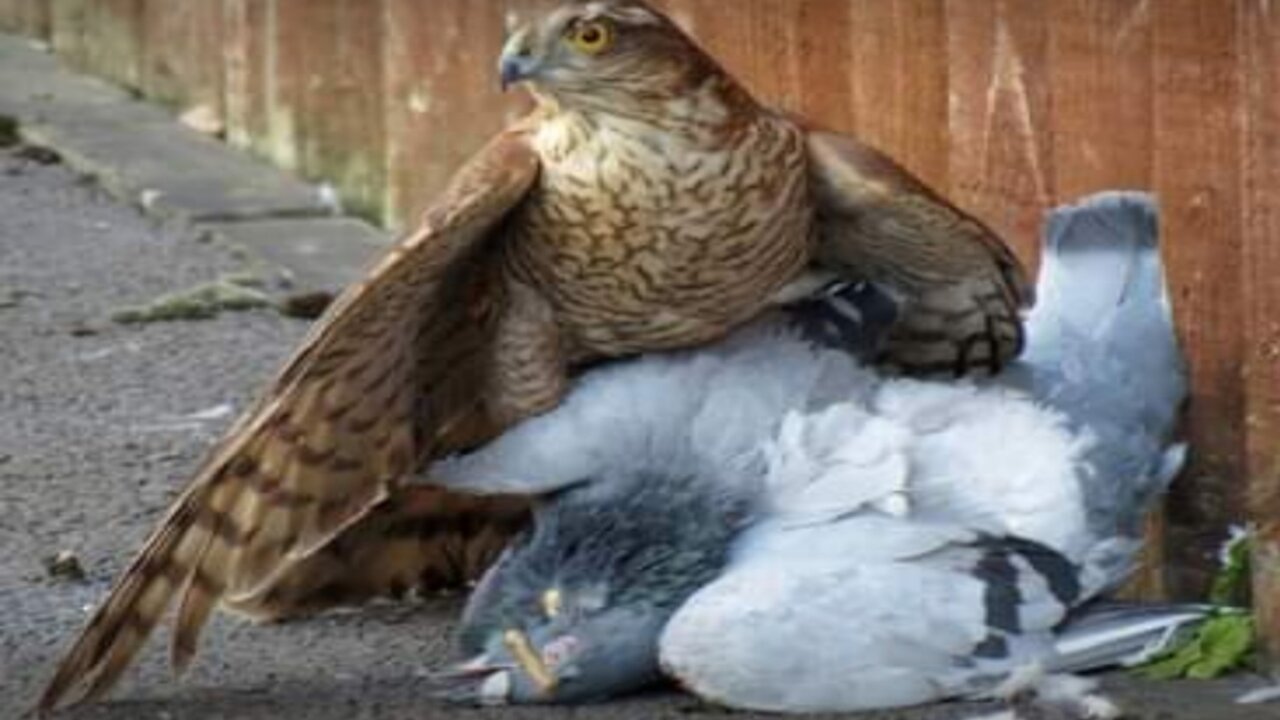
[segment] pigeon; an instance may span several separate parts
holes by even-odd
[[[1144,515],[1181,469],[1187,448],[1174,440],[1174,425],[1187,392],[1184,360],[1176,340],[1158,244],[1156,203],[1140,193],[1104,193],[1052,212],[1046,225],[1043,258],[1023,356],[994,378],[943,381],[894,376],[869,364],[895,317],[892,297],[872,283],[838,283],[757,321],[712,347],[614,362],[587,371],[557,410],[520,424],[489,445],[436,465],[431,479],[459,492],[540,494],[533,525],[507,548],[470,596],[458,640],[465,659],[436,677],[443,698],[481,704],[572,703],[604,700],[644,688],[666,677],[709,702],[735,708],[782,712],[855,711],[997,695],[1022,675],[1078,672],[1139,658],[1206,614],[1196,606],[1122,607],[1101,602],[1134,569]]]

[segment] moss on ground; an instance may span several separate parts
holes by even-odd
[[[112,314],[112,320],[124,324],[142,324],[156,322],[202,320],[213,318],[226,311],[240,311],[272,306],[273,302],[267,294],[246,282],[246,278],[237,276],[225,276],[214,281],[201,284],[183,291],[163,295],[146,304],[123,308]]]

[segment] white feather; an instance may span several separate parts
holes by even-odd
[[[885,378],[858,366],[843,353],[817,349],[778,324],[766,322],[711,350],[645,358],[588,374],[557,411],[525,422],[478,451],[436,464],[431,480],[473,492],[545,492],[584,480],[598,480],[640,470],[682,476],[716,476],[726,483],[764,483],[772,510],[798,523],[822,521],[866,507],[893,514],[962,522],[995,534],[1012,533],[1050,545],[1074,558],[1081,556],[1084,519],[1077,474],[1089,471],[1079,457],[1089,438],[1068,428],[1060,416],[1017,390]]]
[[[664,669],[702,697],[737,707],[798,712],[841,711],[908,705],[952,695],[964,690],[967,677],[951,674],[955,658],[966,654],[983,639],[982,584],[924,564],[843,560],[820,543],[821,537],[803,531],[817,555],[752,555],[773,560],[740,564],[684,605],[667,626],[660,643]]]

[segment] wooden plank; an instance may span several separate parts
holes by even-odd
[[[227,142],[264,157],[271,157],[269,116],[270,70],[268,58],[269,39],[274,25],[274,3],[270,0],[225,0],[223,20],[224,52],[224,96],[223,103]]]
[[[945,56],[935,51],[945,38],[945,12],[937,0],[850,0],[830,1],[753,0],[736,4],[734,13],[725,13],[723,4],[710,0],[671,0],[660,4],[763,103],[801,113],[830,128],[856,134],[883,149],[934,184],[945,188],[947,177],[947,77]]]
[[[52,5],[50,0],[27,0],[28,11],[27,16],[27,25],[29,33],[33,36],[45,40],[50,40],[52,31]]]
[[[833,130],[853,132],[855,128],[854,89],[843,69],[849,61],[853,40],[852,30],[853,12],[848,2],[800,2],[786,4],[784,8],[786,25],[785,43],[790,57],[785,64],[791,74],[778,97],[761,98],[766,102],[801,114]]]
[[[24,24],[25,0],[0,0],[0,31],[12,33],[22,33]]]
[[[45,40],[50,39],[52,30],[52,9],[50,0],[26,0],[27,11],[26,18],[26,25],[28,34],[34,37]]]
[[[664,6],[683,27],[756,97],[763,102],[785,106],[792,102],[786,89],[795,85],[786,81],[798,75],[795,56],[786,52],[794,27],[794,6],[802,3],[788,3],[784,0],[735,0],[733,12],[725,12],[723,3],[716,0],[669,0]]]
[[[51,0],[52,40],[55,49],[74,66],[130,88],[137,89],[141,88],[144,15],[145,0]]]
[[[846,62],[813,67],[809,74],[815,77],[830,75],[849,77],[858,135],[886,152],[941,191],[947,191],[950,179],[949,104],[948,55],[940,50],[947,47],[946,5],[935,0],[855,0],[852,5],[850,57]]]
[[[1049,63],[1053,114],[1052,128],[1056,200],[1065,203],[1086,194],[1111,189],[1150,189],[1153,181],[1153,31],[1152,4],[1147,0],[1076,0],[1050,3],[1052,32]]]
[[[93,0],[51,0],[51,14],[52,22],[51,41],[53,49],[68,63],[78,67],[85,67],[88,53],[86,48],[87,40],[85,36],[93,21]]]
[[[478,3],[467,0],[442,0],[428,4],[417,0],[386,0],[384,57],[387,134],[386,155],[388,186],[384,216],[392,227],[401,227],[416,218],[428,202],[441,190],[454,171],[491,136],[522,113],[528,105],[516,96],[504,96],[499,89],[496,67],[503,40],[506,8],[500,3]],[[523,9],[523,4],[512,4],[513,11]]]
[[[0,30],[39,39],[48,39],[51,27],[51,9],[50,0],[0,0]]]
[[[950,147],[950,192],[957,202],[993,226],[1026,260],[1037,258],[1043,213],[1056,195],[1050,117],[1051,100],[1047,70],[1048,20],[1041,4],[1006,0],[978,3],[967,0],[946,0],[947,54],[951,70],[949,126],[953,140]]]
[[[1192,450],[1190,467],[1174,485],[1168,506],[1168,579],[1174,596],[1202,597],[1228,524],[1242,517],[1244,452],[1241,412],[1245,402],[1241,370],[1245,358],[1243,328],[1241,196],[1238,49],[1239,28],[1233,4],[1195,0],[1164,0],[1154,4],[1154,98],[1155,186],[1162,203],[1162,228],[1175,312],[1190,362],[1192,392],[1188,436]]]
[[[305,44],[291,39],[298,31],[289,24],[293,14],[306,8],[303,0],[231,0],[233,6],[243,1],[247,6],[233,9],[234,19],[227,25],[236,38],[237,54],[243,57],[245,74],[229,81],[235,84],[237,94],[243,90],[233,123],[238,126],[243,122],[256,139],[252,144],[257,152],[283,168],[301,173],[299,126],[304,111],[301,85],[306,81],[302,57],[307,51]],[[310,52],[323,55],[329,48],[315,47]]]
[[[12,33],[25,34],[25,24],[26,0],[0,0],[0,31]]]
[[[1280,670],[1280,314],[1276,314],[1280,304],[1280,5],[1262,0],[1239,0],[1241,19],[1241,76],[1243,96],[1244,150],[1241,168],[1244,197],[1244,259],[1247,330],[1246,356],[1247,444],[1250,516],[1256,529],[1253,596],[1265,651],[1273,670]]]
[[[382,91],[382,4],[360,0],[274,0],[273,33],[268,37],[272,90],[269,114],[273,156],[312,179],[334,184],[348,209],[367,215],[379,215],[384,177],[384,129]]]
[[[141,82],[143,90],[148,97],[170,105],[180,112],[201,108],[221,126],[223,117],[224,11],[222,0],[166,0],[162,2],[145,2]]]
[[[653,3],[667,12],[762,103],[803,114],[829,127],[850,130],[853,123],[852,87],[844,73],[832,70],[844,67],[850,55],[851,31],[850,3],[842,1],[825,2],[776,0],[751,0],[735,5],[735,13],[725,13],[723,4],[708,0],[669,0]]]

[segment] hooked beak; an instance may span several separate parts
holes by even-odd
[[[539,69],[539,63],[532,51],[529,32],[525,30],[513,34],[504,47],[500,57],[499,68],[501,87],[504,92],[512,86],[532,78],[536,75]]]

